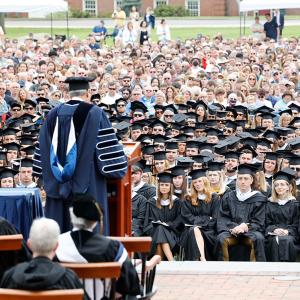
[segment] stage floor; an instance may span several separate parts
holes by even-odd
[[[275,263],[223,262],[208,262],[204,263],[198,262],[163,262],[158,266],[155,284],[159,290],[153,300],[156,300],[225,300],[300,300],[300,263]]]

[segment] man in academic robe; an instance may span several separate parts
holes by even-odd
[[[73,193],[89,193],[95,197],[104,213],[104,234],[109,235],[109,225],[107,195],[106,178],[122,178],[127,172],[127,159],[124,153],[123,146],[119,143],[114,130],[104,111],[100,108],[87,102],[90,98],[88,93],[89,83],[92,79],[85,77],[71,77],[66,80],[69,86],[71,100],[53,109],[49,112],[40,132],[39,143],[36,144],[36,150],[34,160],[34,170],[37,175],[43,175],[47,197],[45,211],[47,217],[55,219],[59,223],[62,233],[71,229],[69,210]]]
[[[25,158],[20,161],[19,181],[19,182],[17,185],[17,187],[26,188],[34,188],[36,187],[36,183],[33,180],[33,160],[28,158]]]
[[[59,261],[72,263],[73,262],[81,263],[102,262],[119,262],[121,265],[121,274],[117,282],[116,289],[117,292],[128,297],[125,299],[136,299],[134,296],[140,294],[139,279],[135,269],[128,257],[127,251],[119,241],[109,239],[97,233],[93,232],[97,222],[101,220],[101,211],[99,205],[91,195],[85,194],[75,194],[73,197],[73,207],[70,209],[71,219],[73,226],[73,230],[60,235],[59,241],[59,245],[56,251],[56,257]],[[99,281],[96,285],[96,299],[102,299],[103,292]],[[93,300],[93,289],[86,288],[87,292]]]
[[[221,203],[219,215],[217,222],[217,230],[218,234],[217,241],[217,249],[218,259],[226,261],[230,260],[229,253],[229,247],[242,244],[250,248],[250,261],[266,261],[264,246],[265,241],[263,233],[265,229],[265,206],[267,198],[260,192],[254,189],[255,183],[255,172],[258,170],[252,165],[248,165],[244,164],[239,166],[236,183],[236,191],[230,191],[223,196]]]
[[[33,254],[33,258],[31,261],[21,263],[5,272],[0,285],[1,288],[20,289],[34,291],[40,291],[62,289],[79,289],[83,287],[77,276],[72,270],[64,268],[59,263],[52,262],[58,243],[58,239],[60,231],[58,225],[54,220],[43,218],[34,221],[30,230],[28,245]],[[90,299],[85,295],[84,300]]]
[[[155,196],[156,194],[156,190],[155,186],[145,183],[142,179],[143,170],[139,164],[137,164],[132,166],[132,172],[131,176],[132,180],[132,192],[134,192],[141,195],[147,199],[149,199]]]

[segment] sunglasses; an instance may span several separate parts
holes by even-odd
[[[20,109],[15,108],[17,109],[12,109],[13,112],[18,112],[22,110]]]
[[[125,104],[118,104],[117,107],[125,107]]]
[[[144,114],[140,114],[134,113],[133,116],[136,117],[142,117],[143,115]]]

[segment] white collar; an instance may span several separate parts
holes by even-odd
[[[132,189],[134,192],[138,192],[138,190],[144,186],[145,183],[142,179],[141,181],[138,185],[133,187]]]
[[[290,198],[283,200],[278,200],[277,204],[278,202],[278,205],[284,205],[290,201],[295,200],[295,198],[294,197],[290,197]]]
[[[242,192],[238,189],[236,189],[236,195],[239,201],[244,201],[246,200],[257,193],[259,192],[257,191],[251,191],[251,189],[247,192],[244,193]]]
[[[162,206],[169,206],[170,204],[170,200],[168,199],[163,200],[163,199],[160,201]]]
[[[206,199],[206,195],[204,194],[198,194],[198,199],[201,200],[205,200]]]

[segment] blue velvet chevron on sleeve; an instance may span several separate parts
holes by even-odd
[[[33,174],[36,176],[41,176],[42,174],[42,170],[41,155],[40,151],[39,142],[37,142],[35,146],[35,151],[33,161]]]
[[[97,137],[96,148],[96,157],[98,168],[101,174],[109,178],[122,178],[126,174],[127,170],[127,158],[124,152],[123,145],[120,144],[112,127],[110,122],[104,112],[101,119]]]

